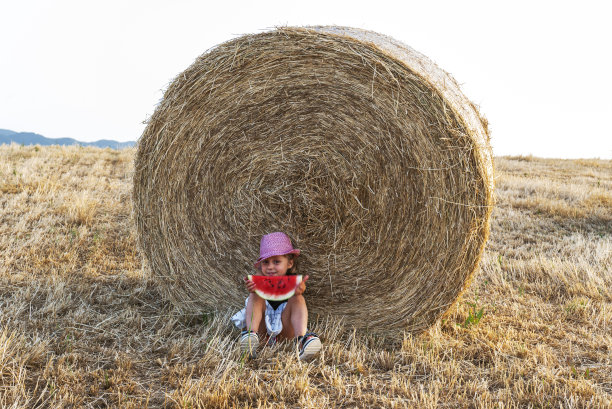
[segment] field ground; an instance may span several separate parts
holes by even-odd
[[[314,329],[320,333],[325,345],[321,357],[308,364],[298,362],[290,345],[264,349],[256,361],[242,362],[235,348],[236,331],[227,324],[227,315],[204,314],[194,317],[181,315],[160,297],[153,281],[143,272],[130,213],[133,148],[120,151],[73,147],[0,146],[0,408],[64,407],[181,408],[277,407],[554,408],[612,408],[612,160],[548,160],[529,157],[496,157],[496,207],[493,215],[490,239],[478,273],[450,314],[424,333],[395,343],[369,335],[357,334],[335,321],[318,321]]]

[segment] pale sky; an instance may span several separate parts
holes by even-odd
[[[612,3],[607,1],[436,1],[302,1],[232,1],[228,2],[113,0],[100,1],[72,0],[0,0],[0,128],[23,132],[35,132],[51,138],[69,137],[84,141],[107,139],[125,141],[138,139],[144,130],[143,122],[151,115],[170,81],[210,47],[240,35],[266,31],[276,26],[339,25],[363,28],[389,35],[426,55],[457,79],[468,98],[478,105],[490,124],[494,155],[528,155],[563,158],[612,158]]]

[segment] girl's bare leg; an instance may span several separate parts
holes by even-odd
[[[261,334],[266,334],[265,321],[263,320],[263,316],[265,312],[266,307],[265,300],[260,297],[255,293],[251,293],[248,299],[246,309],[246,329],[252,331],[257,332]]]
[[[281,317],[283,328],[279,336],[279,340],[290,339],[306,334],[308,314],[306,303],[304,297],[301,295],[291,297],[288,301],[287,305],[283,311]]]

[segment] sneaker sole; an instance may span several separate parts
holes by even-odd
[[[298,356],[302,360],[308,360],[312,358],[318,354],[321,348],[321,343],[320,339],[316,338],[315,338],[311,340],[305,345],[303,352]]]
[[[240,351],[242,356],[247,355],[251,358],[256,358],[256,350],[259,344],[258,336],[253,335],[244,335],[240,340]]]

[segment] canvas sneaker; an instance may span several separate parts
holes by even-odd
[[[249,358],[256,358],[256,351],[259,344],[259,338],[256,332],[250,331],[242,331],[239,340],[240,350],[241,356],[245,356]]]
[[[304,336],[298,337],[299,355],[299,360],[309,360],[318,354],[320,350],[322,345],[320,339],[316,334],[312,333],[306,333]]]

